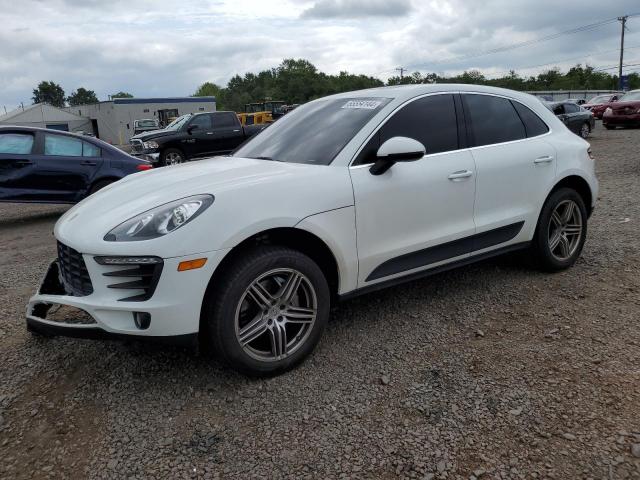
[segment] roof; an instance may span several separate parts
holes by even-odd
[[[14,122],[38,122],[60,122],[78,120],[85,120],[87,119],[57,107],[43,103],[29,105],[24,108],[20,107],[5,114],[0,116],[0,123],[6,123],[10,120]],[[19,118],[25,116],[24,120]]]

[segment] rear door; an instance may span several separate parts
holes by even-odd
[[[216,153],[226,153],[232,151],[244,141],[245,137],[244,133],[236,114],[233,112],[221,112],[213,114],[213,129],[215,137],[217,141],[217,148]]]
[[[542,203],[550,186],[555,179],[556,155],[554,147],[546,140],[549,128],[536,113],[521,103],[501,96],[462,93],[471,150],[477,170],[474,219],[477,230],[476,238],[483,244],[475,246],[477,251],[501,248],[512,244],[530,240],[536,225]]]
[[[79,137],[45,132],[38,132],[39,139],[37,153],[34,157],[37,163],[37,168],[32,178],[34,200],[56,202],[77,202],[90,187],[103,163],[102,152],[99,147]]]
[[[4,130],[0,134],[0,200],[24,200],[25,195],[28,195],[32,187],[31,180],[33,174],[37,167],[32,155],[35,144],[35,136],[32,132],[18,131],[13,132]]]

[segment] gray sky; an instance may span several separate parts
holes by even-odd
[[[582,61],[601,68],[618,64],[620,23],[614,22],[583,32],[488,55],[476,54],[517,43],[525,42],[625,14],[640,13],[639,0],[309,0],[0,0],[2,24],[0,31],[0,108],[12,109],[21,102],[31,103],[32,89],[43,79],[60,83],[68,95],[79,86],[95,90],[101,100],[122,89],[140,97],[151,96],[191,95],[204,80],[225,85],[230,76],[277,66],[283,58],[306,58],[327,74],[342,71],[380,76],[383,80],[396,73],[392,68],[402,65],[413,71],[450,73],[476,68],[491,76],[513,69],[522,74],[534,74],[548,67],[526,68],[551,62],[564,68]],[[626,63],[640,63],[640,15],[628,21]]]

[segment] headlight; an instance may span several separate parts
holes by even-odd
[[[214,201],[214,197],[210,195],[196,195],[162,205],[142,213],[118,225],[105,235],[104,241],[138,241],[147,240],[163,236],[176,230],[192,220],[209,207]]]
[[[157,142],[153,141],[149,141],[147,142],[143,142],[143,148],[148,150],[160,148]]]

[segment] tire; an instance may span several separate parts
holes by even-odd
[[[207,290],[204,303],[201,341],[225,364],[246,375],[260,377],[277,375],[293,368],[311,353],[319,341],[328,320],[330,308],[330,293],[327,281],[322,271],[316,263],[301,252],[285,247],[268,246],[254,249],[234,260]],[[292,295],[288,295],[286,286],[292,284],[296,286]]]
[[[561,188],[551,193],[542,209],[532,244],[532,252],[538,266],[545,271],[553,272],[563,270],[572,266],[580,255],[587,235],[587,211],[582,197],[574,190],[570,188]]]
[[[181,150],[174,148],[170,148],[165,150],[161,153],[159,162],[160,166],[169,166],[181,164],[186,162],[186,158]]]
[[[589,136],[591,132],[591,128],[588,122],[584,122],[581,126],[579,134],[583,139],[587,139]]]
[[[614,130],[615,128],[615,126],[608,125],[604,125],[607,130]]]
[[[117,180],[101,180],[103,181],[99,181],[92,185],[92,186],[89,191],[88,196],[93,194],[107,186],[115,182]]]

